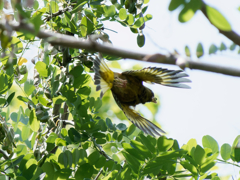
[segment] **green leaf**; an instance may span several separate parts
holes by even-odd
[[[82,1],[84,2],[80,1],[74,6],[74,7],[72,11],[71,10],[71,14],[78,12],[88,1]]]
[[[219,147],[218,144],[215,139],[208,135],[204,136],[203,135],[202,141],[203,147],[212,149],[213,154],[214,153],[219,151]]]
[[[78,180],[83,179],[89,178],[90,180],[92,176],[92,175],[94,171],[94,170],[93,166],[88,163],[84,163],[86,164],[82,164],[78,169],[75,175],[75,179],[80,179]]]
[[[231,146],[228,144],[226,143],[222,145],[221,148],[221,155],[222,159],[227,161],[228,160],[230,159],[231,151]]]
[[[164,136],[162,136],[158,138],[157,145],[159,151],[162,152],[168,151],[173,145],[174,144],[174,140],[170,139],[168,139]]]
[[[23,141],[27,140],[29,138],[30,132],[30,127],[27,125],[26,125],[22,127],[21,136]]]
[[[70,169],[60,169],[54,172],[54,179],[61,180],[65,179],[69,179],[70,174],[71,176],[72,170]],[[45,177],[44,179],[46,179]]]
[[[209,49],[209,54],[215,54],[216,53],[218,49],[216,45],[212,44]]]
[[[39,4],[37,0],[34,0],[34,2],[33,6],[34,10],[37,10],[39,8]]]
[[[39,32],[40,28],[40,27],[44,22],[42,20],[42,14],[38,13],[34,13],[31,19],[30,20],[31,24],[32,22],[34,26],[34,31],[35,29],[34,34],[35,35]],[[35,39],[33,37],[32,38],[30,34],[31,39]]]
[[[104,166],[104,171],[112,171],[113,168],[115,164],[113,160],[107,160]]]
[[[70,128],[68,131],[69,137],[70,138],[72,142],[77,143],[79,143],[81,139],[81,136],[79,132],[74,128]]]
[[[53,98],[53,103],[56,104],[60,104],[66,101],[67,99],[67,98],[60,95],[58,96]]]
[[[188,21],[194,16],[195,12],[194,13],[193,9],[190,8],[186,5],[179,14],[178,20],[183,23],[183,22],[187,22]]]
[[[190,139],[187,144],[187,149],[186,149],[191,156],[194,156],[194,152],[196,148],[197,144],[197,143],[196,139]]]
[[[38,61],[35,66],[35,67],[40,75],[44,77],[48,77],[48,70],[47,66],[44,62],[40,61]]]
[[[140,136],[140,140],[145,147],[150,151],[153,153],[157,152],[156,151],[156,149],[149,140],[149,139],[142,134],[138,135]]]
[[[227,50],[227,48],[225,44],[223,43],[221,43],[219,50],[222,51]]]
[[[100,156],[100,155],[98,151],[95,151],[91,153],[88,157],[88,163],[92,165],[96,165],[95,164],[98,160]]]
[[[51,2],[50,0],[50,5],[51,13],[55,13],[59,11],[59,9],[58,5],[56,1],[52,0]]]
[[[11,159],[11,165],[7,167],[4,171],[6,171],[8,169],[13,167],[17,165],[21,162],[22,162],[22,160],[24,157],[24,155],[21,155],[13,159]]]
[[[106,158],[105,157],[101,155],[95,164],[96,169],[97,168],[101,168],[105,165],[106,161]]]
[[[4,108],[10,105],[10,104],[12,100],[15,95],[15,92],[14,92],[10,94],[5,102],[4,107],[3,105]]]
[[[171,1],[168,8],[170,12],[171,11],[172,11],[178,8],[180,5],[185,4],[185,1],[183,0],[171,0]]]
[[[6,99],[2,98],[0,98],[0,105],[2,105],[2,108],[3,106],[6,102]]]
[[[80,149],[79,153],[80,157],[79,162],[80,165],[86,163],[87,160],[88,162],[87,158],[87,154],[85,149]]]
[[[82,74],[80,75],[76,76],[78,77],[74,77],[74,81],[73,86],[76,88],[87,86],[90,82],[91,78],[92,77],[88,74]]]
[[[110,17],[114,16],[116,12],[115,7],[114,5],[109,6],[105,5],[103,8],[104,12],[104,16],[106,17]]]
[[[91,88],[89,86],[85,86],[81,88],[77,91],[77,95],[78,93],[81,98],[82,99],[86,99],[89,95],[91,92]]]
[[[127,130],[126,131],[127,136],[129,136],[135,131],[136,127],[134,124],[131,124]]]
[[[122,133],[118,136],[117,140],[118,142],[122,141],[123,135],[123,133]]]
[[[119,129],[121,131],[123,131],[127,129],[126,125],[122,123],[120,123],[116,126],[118,130]]]
[[[216,163],[214,162],[210,162],[203,164],[201,167],[201,173],[204,173],[208,171],[214,166],[215,166]],[[216,156],[216,158],[217,158],[217,157]]]
[[[186,56],[191,57],[191,53],[189,47],[187,46],[185,46],[185,52]]]
[[[144,16],[144,22],[146,22],[152,19],[153,18],[151,14],[148,14]]]
[[[103,180],[110,180],[113,179],[111,180],[115,179],[115,178],[118,174],[118,170],[114,170],[107,175],[107,176],[102,179]]]
[[[133,156],[139,160],[144,161],[145,159],[144,155],[138,152],[137,149],[133,148],[130,144],[126,143],[122,143],[122,146],[125,150],[126,151],[131,155]]]
[[[131,146],[132,146],[138,150],[140,154],[141,153],[145,158],[151,158],[152,156],[151,152],[147,149],[146,148],[143,144],[135,140],[131,140],[131,144],[130,142]]]
[[[56,138],[58,139],[55,139],[55,145],[58,146],[66,146],[67,145],[66,141],[60,138]]]
[[[19,100],[27,103],[27,102],[31,100],[27,98],[22,96],[18,96],[17,99]]]
[[[219,11],[214,8],[207,5],[206,6],[206,12],[209,19],[211,23],[219,29],[225,31],[231,31],[231,26],[230,24],[226,19]]]
[[[140,28],[144,23],[144,18],[143,17],[139,17],[141,18],[137,19],[137,21],[135,21],[134,26],[133,24],[132,28]]]
[[[106,118],[106,123],[109,129],[114,130],[114,127],[111,120],[112,119]]]
[[[54,179],[54,173],[53,173],[55,170],[54,165],[53,167],[52,163],[48,162],[46,162],[42,165],[41,169],[46,173],[46,176],[43,178],[49,180]]]
[[[203,47],[201,43],[199,43],[197,47],[196,54],[196,55],[198,58],[202,56],[203,56],[204,52]]]
[[[217,176],[213,176],[215,177],[211,178],[211,180],[219,180],[221,179]]]
[[[26,155],[28,153],[28,149],[27,149],[26,145],[22,144],[18,144],[17,147],[14,152],[16,152],[18,156],[22,155]]]
[[[87,27],[88,21],[86,16],[84,16],[81,21],[80,27],[80,31],[83,38],[84,37],[87,35]]]
[[[145,43],[145,38],[144,34],[138,34],[137,39],[137,43],[139,47],[143,47]]]
[[[182,10],[179,15],[179,17],[178,17],[180,22],[186,22],[190,20],[194,15],[197,10],[201,9],[202,5],[202,1],[200,0],[190,0],[190,2],[188,2]]]
[[[190,164],[186,161],[181,161],[180,163],[183,167],[189,171],[194,175],[197,175],[198,173],[196,167],[191,164]]]
[[[234,161],[239,162],[240,160],[240,147],[239,149],[240,145],[240,135],[238,135],[235,139],[231,148],[231,159]]]
[[[80,150],[76,148],[74,149],[73,149],[72,153],[73,165],[74,169],[76,167],[79,161],[80,157]]]
[[[128,25],[132,25],[134,22],[134,16],[131,14],[129,14],[126,20],[127,20]]]
[[[6,74],[2,73],[0,73],[0,82],[1,86],[0,87],[0,94],[2,94],[8,90],[8,78]]]
[[[66,30],[72,33],[75,33],[76,35],[77,31],[77,29],[76,22],[75,24],[73,17],[72,19],[72,14],[70,12],[66,11],[65,13],[64,11],[66,22],[67,22],[67,26],[65,28]]]
[[[32,93],[35,89],[35,86],[33,85],[33,81],[27,80],[24,84],[24,90],[25,92],[28,96],[32,94]]]
[[[58,162],[59,162],[61,167],[68,168],[70,168],[72,165],[72,153],[68,150],[67,150],[63,152],[58,156]]]
[[[40,125],[40,121],[38,121],[35,113],[35,110],[31,110],[31,112],[29,118],[29,122],[31,129],[35,132],[37,132],[39,129]]]
[[[119,17],[121,20],[125,20],[127,17],[127,10],[123,8],[122,7],[119,11]]]
[[[23,45],[21,41],[16,37],[13,36],[11,42],[11,44],[14,46],[15,50],[18,50],[14,53],[18,54],[21,53],[23,49]],[[9,49],[12,50],[11,46]]]
[[[236,49],[237,45],[234,43],[228,48],[233,51],[234,50]]]
[[[133,173],[134,171],[137,175],[139,170],[140,164],[140,162],[135,158],[127,153],[123,152],[122,153],[130,167],[133,171]]]
[[[162,169],[163,164],[155,162],[156,161],[151,161],[148,163],[147,164],[143,170],[143,172],[141,173],[145,174],[143,175],[153,173],[155,175],[159,174],[160,170],[161,169]]]
[[[194,156],[193,157],[196,163],[200,165],[203,163],[205,155],[205,151],[204,150],[201,146],[197,145],[195,150],[194,151]]]

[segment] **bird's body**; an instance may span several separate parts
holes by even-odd
[[[115,81],[113,82],[113,86],[111,89],[112,93],[120,100],[122,104],[125,104],[129,106],[136,106],[136,105],[141,103],[144,104],[147,102],[151,102],[152,101],[152,97],[154,96],[151,90],[144,86],[142,81],[138,78],[134,76],[129,75],[122,73],[114,73],[114,77]]]
[[[154,136],[154,134],[159,135],[158,131],[163,133],[165,132],[151,122],[143,117],[133,109],[130,106],[134,107],[139,104],[144,104],[147,102],[156,102],[156,98],[154,97],[154,93],[148,88],[143,85],[143,81],[148,82],[161,84],[167,86],[177,87],[182,88],[191,88],[181,82],[192,82],[188,79],[183,77],[189,76],[180,70],[169,70],[160,68],[152,67],[145,68],[141,70],[131,71],[126,71],[121,73],[117,73],[110,70],[102,58],[97,58],[94,62],[94,68],[95,74],[94,79],[97,86],[96,90],[102,90],[100,95],[101,99],[105,92],[110,89],[117,104],[121,108],[128,119],[140,129],[146,133]]]

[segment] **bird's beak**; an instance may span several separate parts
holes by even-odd
[[[152,102],[157,103],[157,99],[158,98],[154,97],[152,98]]]

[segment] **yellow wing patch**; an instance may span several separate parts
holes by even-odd
[[[102,90],[100,96],[101,99],[102,97],[106,91],[112,88],[114,79],[114,75],[113,71],[111,71],[107,65],[102,57],[100,55],[100,58],[96,57],[95,61],[94,59],[94,64],[93,68],[95,72],[95,76],[94,77],[95,83],[93,84],[97,85],[96,89],[97,91],[101,89]]]

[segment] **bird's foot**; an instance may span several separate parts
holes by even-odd
[[[152,98],[152,102],[157,103],[157,99],[158,98],[154,97]]]

